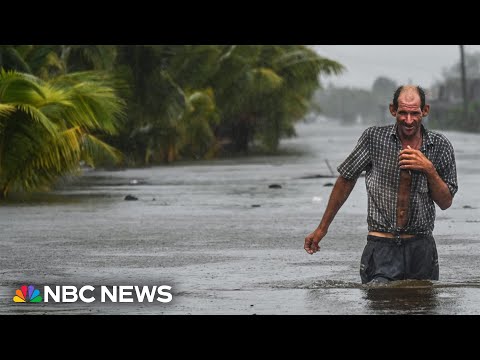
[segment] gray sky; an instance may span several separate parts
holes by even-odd
[[[427,88],[431,86],[435,81],[442,79],[442,70],[451,66],[458,62],[460,57],[459,45],[313,45],[314,49],[321,55],[337,61],[344,65],[347,69],[342,75],[334,76],[322,76],[322,84],[326,87],[330,82],[336,86],[346,86],[370,89],[375,79],[379,76],[385,76],[396,81],[399,85],[409,83]],[[480,45],[465,45],[466,53],[480,52]]]

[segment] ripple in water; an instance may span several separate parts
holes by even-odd
[[[270,287],[280,289],[305,289],[309,290],[322,289],[400,289],[409,289],[452,288],[480,288],[480,283],[476,282],[456,283],[443,283],[426,280],[417,280],[413,279],[393,281],[385,283],[380,283],[362,284],[360,283],[326,279],[328,280],[321,280],[307,283],[300,281],[275,283],[275,284],[269,283]]]

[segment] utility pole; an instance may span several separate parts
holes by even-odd
[[[466,71],[465,64],[464,45],[459,45],[460,47],[460,53],[461,81],[462,88],[463,106],[463,118],[464,124],[467,124],[468,120],[468,109],[467,88]]]

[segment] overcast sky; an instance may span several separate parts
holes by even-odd
[[[320,55],[324,56],[337,61],[344,65],[347,69],[342,75],[322,77],[322,85],[327,86],[330,82],[336,86],[346,86],[370,89],[375,79],[379,76],[385,76],[394,80],[399,84],[410,83],[427,88],[437,80],[442,80],[442,70],[451,66],[458,62],[460,57],[459,45],[313,45]],[[480,52],[480,45],[465,45],[466,53]]]

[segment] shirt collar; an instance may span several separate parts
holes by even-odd
[[[434,144],[430,136],[429,135],[429,130],[425,128],[425,127],[422,123],[421,125],[421,129],[423,137],[423,143],[428,146]],[[392,127],[390,134],[390,137],[391,135],[393,139],[396,139],[400,140],[397,134],[397,132],[398,124],[395,123]]]

